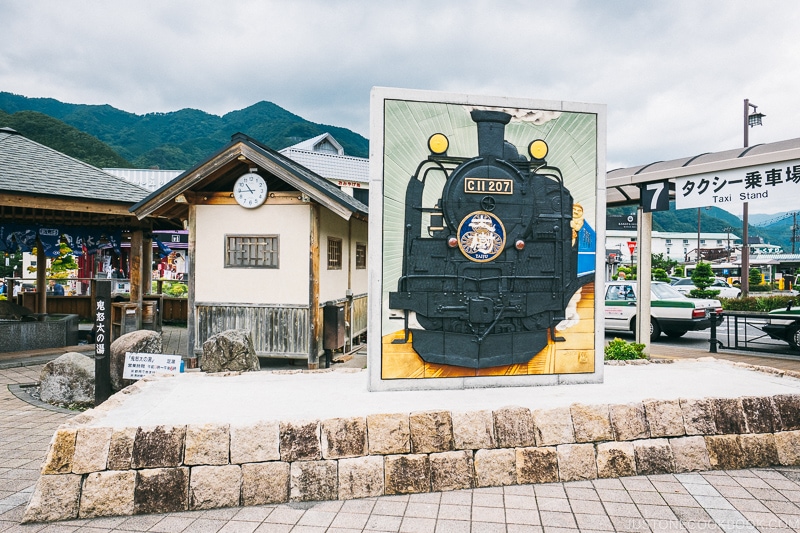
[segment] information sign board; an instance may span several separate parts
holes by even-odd
[[[181,355],[175,355],[140,353],[127,352],[125,356],[123,375],[123,379],[137,380],[151,374],[160,373],[169,373],[176,374],[181,372]]]

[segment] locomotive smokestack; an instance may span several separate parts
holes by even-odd
[[[509,123],[511,115],[498,111],[473,110],[471,113],[472,120],[477,124],[478,134],[479,155],[483,157],[490,156],[494,157],[498,159],[503,159],[504,149],[504,133],[505,125]]]

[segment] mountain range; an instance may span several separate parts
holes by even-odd
[[[219,117],[193,108],[173,112],[139,115],[120,110],[108,105],[71,104],[48,98],[31,98],[0,91],[0,127],[10,127],[33,140],[100,168],[155,168],[181,170],[190,168],[227,144],[234,133],[242,132],[277,150],[327,132],[333,135],[350,156],[368,157],[368,139],[345,128],[312,123],[266,100]],[[749,231],[750,237],[761,237],[766,242],[779,245],[787,252],[791,252],[792,227],[794,220],[790,212],[782,215],[751,215]],[[658,231],[697,232],[697,209],[674,210],[674,203],[670,210],[653,213],[653,229]],[[701,209],[701,231],[706,232],[730,232],[742,238],[742,222],[740,218],[716,207]],[[608,214],[628,214],[636,211],[629,207],[608,208]]]
[[[32,98],[0,91],[0,110],[13,117],[22,112],[36,112],[58,120],[101,141],[128,163],[118,163],[113,166],[140,168],[183,169],[190,168],[227,144],[234,133],[241,132],[277,150],[324,133],[330,133],[342,146],[347,154],[358,157],[368,157],[368,140],[349,129],[310,122],[270,102],[262,101],[246,108],[219,116],[193,109],[184,109],[174,112],[139,115],[117,109],[109,105],[92,105],[64,103],[51,98]],[[17,130],[24,135],[29,136],[25,128],[18,124]],[[21,118],[28,120],[37,118],[29,115]],[[40,116],[37,122],[46,123]],[[50,145],[30,136],[34,140]]]

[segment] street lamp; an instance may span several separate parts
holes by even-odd
[[[742,248],[740,284],[743,298],[748,296],[749,290],[749,242],[748,227],[749,223],[748,210],[748,202],[743,202],[743,244]],[[749,147],[748,128],[758,125],[762,125],[762,119],[765,115],[757,112],[757,106],[750,103],[749,99],[744,99],[744,148]],[[751,107],[754,113],[749,112]]]

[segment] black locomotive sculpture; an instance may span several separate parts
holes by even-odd
[[[557,341],[553,328],[564,319],[566,306],[577,289],[594,278],[594,274],[577,276],[577,243],[572,244],[572,196],[564,185],[560,170],[546,165],[547,145],[540,139],[529,144],[530,160],[504,139],[505,127],[512,117],[505,112],[474,110],[470,115],[477,126],[479,154],[471,159],[447,156],[448,139],[437,133],[427,141],[432,155],[420,163],[406,190],[402,272],[397,291],[389,293],[389,308],[403,311],[406,336],[393,342],[409,343],[425,362],[477,368],[526,363],[548,345],[548,335]],[[424,186],[434,173],[444,173],[446,181],[440,198],[434,208],[422,207]]]

